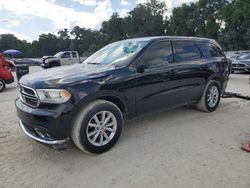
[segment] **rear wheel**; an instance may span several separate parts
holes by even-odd
[[[2,92],[5,88],[6,85],[4,80],[0,78],[0,92]]]
[[[196,105],[199,110],[206,112],[211,112],[216,110],[219,104],[221,96],[221,90],[220,85],[217,81],[213,80],[211,80],[207,85],[200,100]]]
[[[72,140],[79,149],[88,153],[93,153],[95,154],[104,152],[110,149],[115,145],[119,138],[121,134],[123,125],[123,116],[119,108],[114,104],[108,101],[102,100],[97,100],[92,102],[88,105],[82,109],[76,118],[75,122],[72,128],[71,135]]]

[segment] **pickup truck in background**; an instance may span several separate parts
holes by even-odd
[[[79,55],[77,51],[61,51],[63,52],[59,52],[53,56],[43,56],[42,58],[42,62],[41,66],[44,68],[48,68],[60,66],[67,65],[75,64],[80,63],[80,59]]]

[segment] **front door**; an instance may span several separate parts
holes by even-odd
[[[64,52],[61,57],[60,63],[62,64],[60,65],[68,65],[72,64],[72,60],[71,53],[69,52]]]
[[[178,105],[178,89],[180,82],[178,75],[178,71],[175,70],[175,64],[173,64],[173,57],[172,46],[171,41],[160,41],[152,44],[148,47],[136,65],[137,69],[136,82],[136,109],[137,115],[146,112],[153,111],[158,109],[172,107]],[[144,71],[139,71],[138,67],[142,67]]]

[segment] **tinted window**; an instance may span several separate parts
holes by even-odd
[[[77,56],[76,52],[72,52],[72,57],[74,58],[78,57]]]
[[[147,49],[142,58],[142,63],[147,67],[152,67],[162,65],[165,63],[173,62],[173,56],[171,42],[167,41],[169,42],[160,42],[153,44]]]
[[[64,54],[60,57],[63,58],[70,58],[71,56],[70,57],[70,52],[67,52],[63,53]]]
[[[209,57],[223,57],[223,53],[220,48],[214,45],[214,44],[204,42],[200,42],[198,43],[204,53]]]
[[[195,42],[189,41],[176,41],[172,44],[174,44],[175,52],[175,61],[179,62],[182,61],[187,61],[191,60],[200,59],[201,57],[200,51],[194,43]]]

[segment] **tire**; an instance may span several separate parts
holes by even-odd
[[[75,145],[81,150],[87,153],[98,154],[107,151],[113,147],[117,142],[120,137],[122,130],[124,121],[123,116],[119,108],[114,104],[108,101],[104,100],[97,100],[90,103],[81,110],[78,114],[71,130],[71,137]],[[100,121],[98,125],[96,118]],[[109,127],[105,126],[109,125]]]
[[[205,112],[212,112],[216,110],[220,102],[221,94],[221,89],[220,85],[217,81],[213,80],[209,81],[205,88],[205,89],[201,98],[197,104],[198,105],[196,105],[199,110]],[[209,100],[209,96],[214,96],[210,98],[212,100]],[[213,100],[213,102],[210,101]]]
[[[1,77],[0,80],[0,92],[4,91],[4,90],[6,86],[5,82]]]

